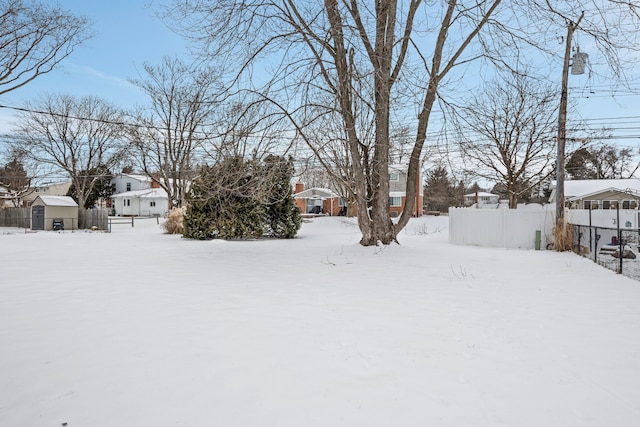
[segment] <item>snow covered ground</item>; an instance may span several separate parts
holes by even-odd
[[[415,219],[400,237],[401,246],[360,248],[357,225],[345,218],[320,218],[304,223],[298,239],[286,241],[189,241],[162,233],[155,220],[114,227],[113,233],[0,231],[0,426],[25,427],[211,426],[637,426],[640,418],[640,283],[610,271],[572,253],[494,249],[449,245],[446,216]]]

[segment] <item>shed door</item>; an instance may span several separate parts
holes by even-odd
[[[31,228],[34,230],[44,230],[45,206],[39,205],[33,205],[32,208],[32,221]]]

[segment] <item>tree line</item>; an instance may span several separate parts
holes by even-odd
[[[148,96],[148,105],[126,113],[98,98],[58,94],[31,101],[24,109],[15,131],[3,139],[11,160],[18,159],[40,176],[55,168],[70,175],[78,199],[84,204],[98,181],[84,178],[130,165],[152,177],[178,206],[186,203],[189,183],[203,171],[234,158],[261,163],[271,155],[308,159],[321,166],[346,199],[356,204],[362,245],[391,244],[409,220],[420,184],[416,179],[427,162],[435,162],[430,148],[437,147],[447,155],[446,161],[464,170],[467,175],[500,183],[511,206],[552,174],[552,154],[557,88],[542,82],[554,80],[547,64],[561,61],[555,49],[556,35],[568,26],[591,37],[608,66],[592,72],[606,72],[624,83],[628,54],[636,47],[632,36],[640,24],[640,7],[630,2],[573,0],[565,2],[502,0],[424,2],[419,0],[363,2],[324,1],[208,2],[197,0],[165,1],[157,12],[169,26],[192,42],[196,56],[191,62],[181,58],[165,58],[161,64],[145,64],[139,76],[130,80]],[[0,11],[2,60],[5,72],[0,77],[0,88],[7,91],[19,89],[48,67],[54,67],[92,34],[90,23],[54,7],[28,0],[4,0]],[[406,206],[397,222],[389,214],[389,166],[399,161],[407,165]],[[37,46],[41,38],[51,41],[43,49],[57,54],[31,57],[23,44]],[[442,118],[441,141],[431,141],[428,132],[436,115]],[[21,28],[46,29],[44,37],[29,39]],[[49,27],[46,22],[60,16],[68,18],[64,25]],[[484,78],[468,79],[479,69]],[[527,25],[511,26],[506,22],[520,22]]]

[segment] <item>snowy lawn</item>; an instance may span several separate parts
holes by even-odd
[[[304,224],[297,239],[286,241],[189,241],[162,233],[155,220],[114,227],[113,233],[0,231],[0,426],[29,427],[202,426],[637,426],[640,421],[640,283],[616,274],[572,253],[459,247],[448,243],[447,217],[428,217],[413,221],[400,238],[401,244],[383,248],[360,248],[358,226],[345,218],[320,218]]]

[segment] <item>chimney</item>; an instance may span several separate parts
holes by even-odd
[[[159,183],[157,181],[161,180],[159,174],[152,174],[151,177],[151,188],[161,188]]]
[[[295,193],[293,194],[297,194],[303,191],[304,191],[304,184],[300,182],[297,182],[295,185]]]

